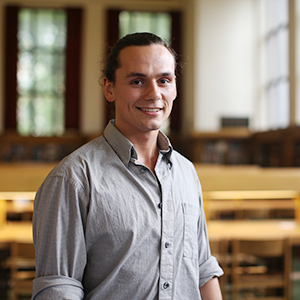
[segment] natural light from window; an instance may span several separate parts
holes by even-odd
[[[268,0],[266,3],[267,7],[266,8],[266,28],[267,78],[267,97],[268,125],[269,129],[287,128],[289,124],[289,107],[290,109],[289,100],[289,88],[289,26],[288,0]]]
[[[17,79],[17,90],[18,94],[17,107],[17,129],[20,134],[26,136],[50,136],[63,134],[64,130],[64,123],[65,63],[66,29],[66,13],[62,10],[40,9],[21,9],[18,18],[18,56]]]

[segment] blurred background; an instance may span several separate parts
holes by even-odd
[[[295,0],[61,0],[0,0],[0,263],[0,299],[10,299],[18,294],[18,287],[29,294],[34,265],[31,228],[34,195],[41,182],[58,161],[83,144],[100,135],[111,117],[110,108],[103,95],[101,81],[103,64],[111,48],[119,38],[129,33],[140,31],[153,32],[169,42],[176,51],[183,68],[178,80],[178,95],[171,115],[162,128],[169,136],[174,148],[194,162],[201,181],[210,237],[213,251],[226,271],[222,284],[223,298],[244,299],[266,296],[287,299],[299,299],[300,261],[300,84],[300,2]],[[256,269],[262,277],[278,270],[273,266],[285,266],[274,292],[269,291],[270,287],[260,287],[258,292],[235,293],[242,286],[235,274],[241,274],[244,267],[249,267],[250,261]],[[279,261],[272,257],[271,267],[266,263],[270,260],[245,259],[242,267],[236,265],[236,253],[243,247],[236,242],[247,238],[264,248],[260,242],[280,240]],[[26,284],[17,277],[29,277]],[[17,259],[21,254],[21,264],[13,264]],[[267,248],[276,248],[270,244]],[[21,276],[17,271],[24,271]]]
[[[0,161],[28,160],[55,161],[87,140],[101,134],[110,116],[99,82],[104,61],[110,48],[117,39],[128,33],[139,31],[152,31],[170,42],[184,64],[183,72],[178,82],[178,97],[171,117],[163,128],[173,139],[174,146],[191,160],[205,163],[254,164],[277,166],[300,166],[300,140],[298,127],[300,120],[299,68],[299,2],[288,0],[210,0],[123,1],[119,0],[21,1],[0,0],[0,38],[2,45],[0,52]],[[182,147],[182,142],[188,143],[189,147]]]

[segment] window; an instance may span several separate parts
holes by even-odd
[[[267,82],[266,87],[267,93],[267,110],[268,114],[267,121],[267,125],[269,129],[287,128],[290,122],[290,84],[289,55],[289,15],[288,0],[267,0],[266,5],[266,33],[265,37],[266,47],[266,59],[267,65],[266,76]]]
[[[5,74],[4,97],[5,104],[4,113],[5,120],[4,124],[5,130],[16,131],[23,135],[45,136],[62,135],[65,130],[72,129],[78,130],[80,122],[79,117],[80,91],[81,33],[82,8],[54,9],[23,8],[16,6],[7,6],[5,12]]]
[[[172,20],[170,14],[161,12],[152,12],[154,13],[146,12],[138,12],[122,11],[119,15],[119,36],[120,38],[130,33],[139,32],[151,32],[157,35],[163,39],[169,42],[171,41],[171,33]]]
[[[18,93],[17,104],[17,130],[21,135],[46,136],[61,135],[64,131],[65,83],[65,59],[66,37],[66,12],[62,10],[36,9],[20,9],[18,16],[18,54],[17,77],[17,89]]]

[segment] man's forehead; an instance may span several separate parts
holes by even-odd
[[[143,52],[150,49],[154,51],[155,52],[165,51],[169,53],[172,55],[168,48],[161,44],[157,44],[153,43],[155,44],[145,45],[131,45],[127,46],[120,51],[120,53],[129,52],[137,52],[141,51]]]
[[[131,70],[127,70],[130,72],[140,72],[135,68],[139,67],[143,68],[143,66],[150,66],[155,67],[168,68],[166,70],[162,70],[162,72],[167,72],[169,73],[173,71],[175,67],[175,58],[171,53],[165,46],[158,44],[154,44],[147,46],[129,46],[125,48],[120,51],[119,58],[120,68],[124,67],[126,68],[134,68]]]

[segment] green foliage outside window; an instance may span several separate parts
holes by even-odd
[[[64,130],[64,114],[65,72],[65,57],[66,35],[66,13],[62,10],[40,9],[21,9],[18,18],[19,22],[18,33],[18,45],[17,90],[18,94],[17,109],[17,126],[18,132],[22,135],[44,136],[59,135],[63,134]]]
[[[172,20],[170,14],[161,12],[138,12],[122,11],[119,16],[119,33],[120,38],[128,34],[136,32],[150,32],[155,34],[159,36],[164,40],[170,43],[171,39],[171,30]]]

